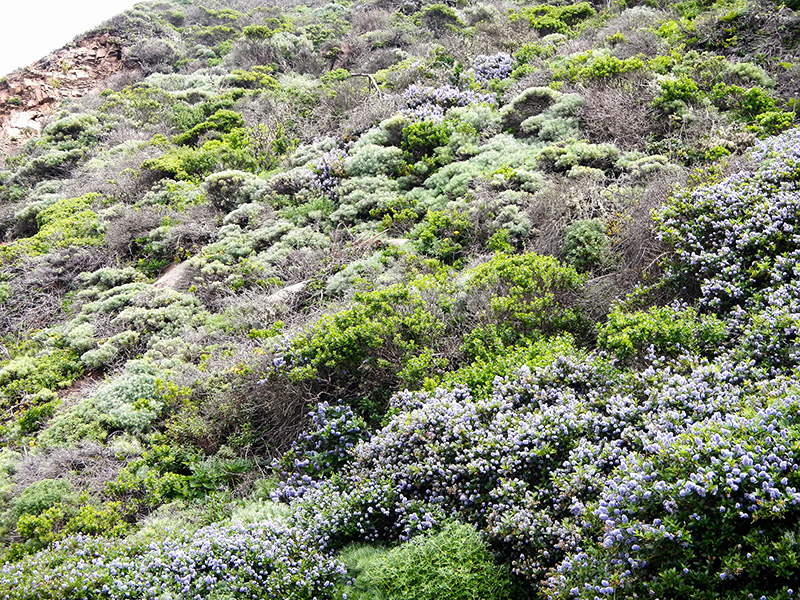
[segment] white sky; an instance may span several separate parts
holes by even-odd
[[[0,0],[0,76],[7,74],[14,70],[28,65],[51,52],[64,46],[78,35],[133,6],[137,0]]]

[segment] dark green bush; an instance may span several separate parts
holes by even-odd
[[[417,239],[416,245],[419,252],[448,264],[452,264],[464,256],[475,237],[474,226],[466,214],[449,211],[429,211],[424,220],[414,232]]]
[[[465,23],[459,18],[454,9],[444,4],[436,4],[427,5],[420,13],[420,24],[424,27],[436,32],[442,32],[448,30],[458,30],[463,27],[465,27]]]
[[[610,257],[610,241],[607,231],[607,223],[602,219],[587,219],[573,222],[565,230],[565,236],[563,248],[565,260],[580,271],[589,271],[596,267],[603,266]]]

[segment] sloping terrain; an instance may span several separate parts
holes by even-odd
[[[18,147],[27,136],[40,133],[45,120],[62,101],[73,98],[79,98],[91,92],[99,92],[103,82],[122,68],[122,50],[114,40],[106,35],[88,35],[80,38],[71,45],[51,54],[23,70],[18,70],[4,77],[0,83],[0,152],[7,153]]]
[[[398,599],[793,598],[800,582],[800,395],[798,391],[800,316],[800,130],[795,127],[800,82],[798,5],[763,0],[603,3],[365,1],[323,3],[182,0],[141,4],[0,84],[0,115],[5,153],[0,184],[0,597],[11,599],[138,599],[329,598]]]

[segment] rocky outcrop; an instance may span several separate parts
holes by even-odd
[[[5,153],[21,143],[28,137],[39,133],[45,119],[62,100],[79,97],[91,92],[101,90],[103,81],[123,68],[123,48],[107,34],[90,34],[77,39],[72,43],[25,68],[13,72],[0,80],[0,154]]]

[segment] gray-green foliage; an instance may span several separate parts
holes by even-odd
[[[144,361],[129,361],[123,374],[113,379],[99,390],[95,395],[67,408],[55,416],[39,437],[39,442],[45,446],[66,446],[85,439],[104,442],[109,433],[120,431],[135,435],[141,435],[146,432],[159,416],[164,408],[158,386],[159,372]]]
[[[208,175],[203,184],[203,188],[209,201],[217,208],[227,213],[244,204],[249,203],[264,202],[268,189],[266,181],[255,175],[237,170],[227,170]]]
[[[578,120],[575,116],[576,112],[583,102],[583,97],[578,94],[562,94],[556,91],[552,103],[538,113],[528,117],[520,123],[519,127],[522,132],[536,136],[543,141],[553,141],[578,135]]]
[[[56,504],[74,496],[73,487],[67,479],[42,479],[29,485],[11,501],[11,512],[16,517],[25,514],[39,514]]]
[[[381,175],[392,176],[398,173],[403,163],[403,152],[398,148],[393,146],[387,147],[371,144],[366,144],[359,147],[345,162],[345,168],[348,174],[352,177],[381,176]]]
[[[42,332],[40,336],[47,344],[62,338],[69,347],[80,353],[81,361],[88,367],[101,368],[123,357],[131,358],[144,351],[155,341],[179,336],[203,326],[207,315],[200,303],[194,296],[166,288],[157,288],[145,282],[142,274],[132,267],[122,269],[106,268],[84,275],[80,279],[84,288],[76,296],[80,307],[70,321]]]

